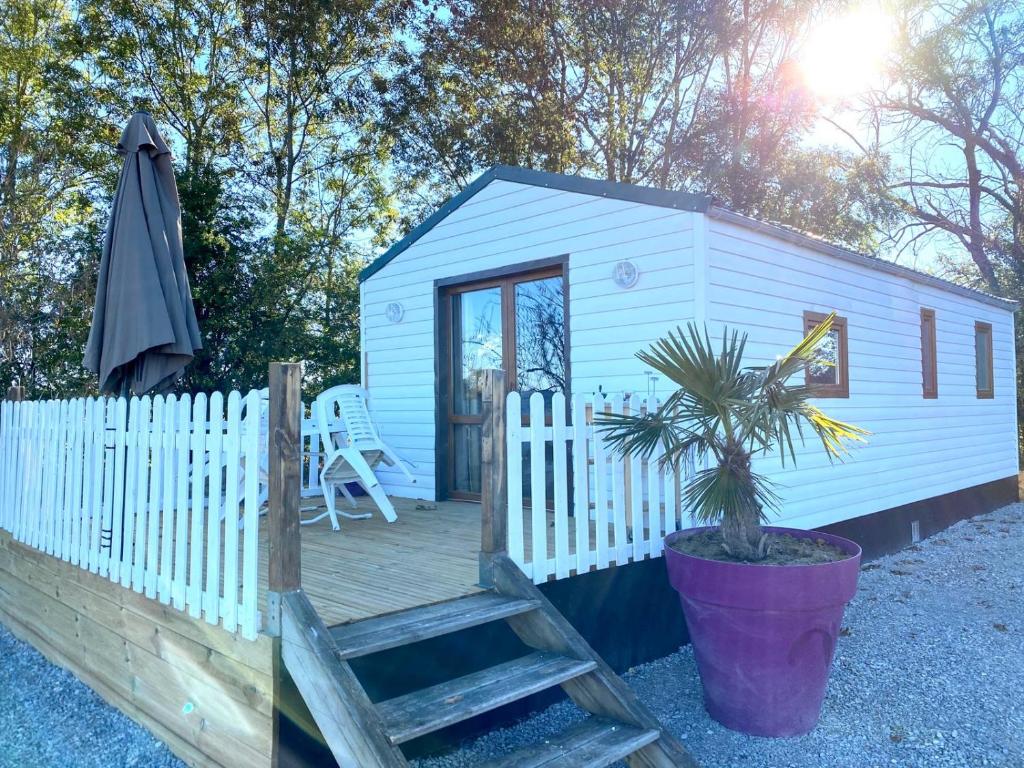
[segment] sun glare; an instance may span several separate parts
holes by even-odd
[[[878,5],[859,5],[823,21],[812,30],[799,56],[800,69],[808,87],[822,98],[830,100],[839,100],[867,90],[876,83],[892,44],[893,31],[891,18]]]

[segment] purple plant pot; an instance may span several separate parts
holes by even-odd
[[[811,731],[818,721],[845,605],[855,593],[861,557],[860,546],[844,538],[818,532],[769,527],[764,530],[799,537],[820,538],[850,554],[848,558],[835,562],[809,565],[759,565],[721,562],[682,554],[668,545],[674,540],[706,529],[690,529],[666,536],[665,556],[670,581],[680,597],[703,686],[705,707],[712,717],[730,729],[757,736],[797,736]]]

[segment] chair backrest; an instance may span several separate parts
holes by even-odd
[[[259,413],[259,425],[260,435],[264,436],[269,434],[269,388],[263,388],[258,391],[260,412]],[[243,423],[245,422],[248,406],[248,399],[243,397],[240,413],[240,417]]]
[[[370,417],[367,406],[368,392],[357,385],[339,385],[323,391],[316,399],[314,405],[316,411],[318,426],[323,444],[329,448],[334,445],[329,425],[336,420],[335,412],[337,411],[346,434],[349,445],[361,449],[374,449],[379,445],[380,439]]]

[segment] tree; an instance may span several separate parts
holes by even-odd
[[[370,225],[387,207],[379,175],[385,149],[370,127],[375,105],[376,68],[391,42],[390,34],[399,4],[393,0],[256,0],[245,0],[239,9],[244,19],[244,43],[250,57],[246,75],[243,145],[246,161],[240,168],[252,185],[268,194],[274,218],[274,232],[279,239],[291,234],[338,241],[356,229]]]
[[[869,218],[877,190],[871,165],[852,155],[805,147],[802,141],[817,107],[793,73],[792,56],[814,14],[832,6],[831,0],[735,0],[731,2],[660,0],[585,2],[579,0],[457,0],[440,13],[429,10],[414,19],[411,35],[416,42],[395,58],[387,121],[395,136],[397,161],[406,176],[423,183],[427,205],[467,183],[482,167],[502,163],[596,176],[608,180],[706,192],[740,212],[779,221],[857,246],[871,247],[873,231]]]
[[[890,82],[870,99],[870,116],[877,126],[875,142],[864,147],[865,154],[890,154],[894,159],[885,187],[905,215],[904,223],[893,232],[893,240],[905,249],[923,243],[952,243],[968,253],[986,290],[1003,293],[999,272],[1002,264],[1019,276],[1024,274],[1024,150],[1021,117],[1024,106],[1024,20],[1018,4],[1004,0],[979,4],[963,0],[935,3],[916,0],[903,6]]]
[[[91,300],[82,300],[82,287],[90,278],[79,262],[87,252],[79,247],[82,237],[91,233],[92,192],[108,181],[102,143],[110,140],[111,128],[106,116],[113,95],[79,62],[93,54],[90,42],[81,35],[69,5],[61,0],[11,0],[0,15],[0,381],[20,380],[31,396],[60,391],[68,371],[69,346],[58,341],[60,330],[79,326]]]
[[[238,4],[232,0],[155,0],[141,4],[127,0],[82,0],[82,27],[98,50],[94,66],[117,85],[123,104],[147,108],[160,117],[162,128],[177,133],[176,147],[180,149],[179,166],[190,177],[202,176],[214,164],[230,170],[232,148],[239,144],[246,52],[243,44]]]

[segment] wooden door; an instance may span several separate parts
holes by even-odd
[[[544,396],[549,414],[552,395],[557,391],[568,392],[568,355],[565,277],[563,266],[551,268],[469,282],[444,289],[443,302],[446,359],[442,361],[446,383],[443,411],[447,433],[447,495],[453,498],[478,499],[480,491],[480,455],[482,395],[481,390],[482,371],[489,368],[505,369],[507,386],[518,389],[523,395],[525,424],[528,420],[529,395],[538,391]]]

